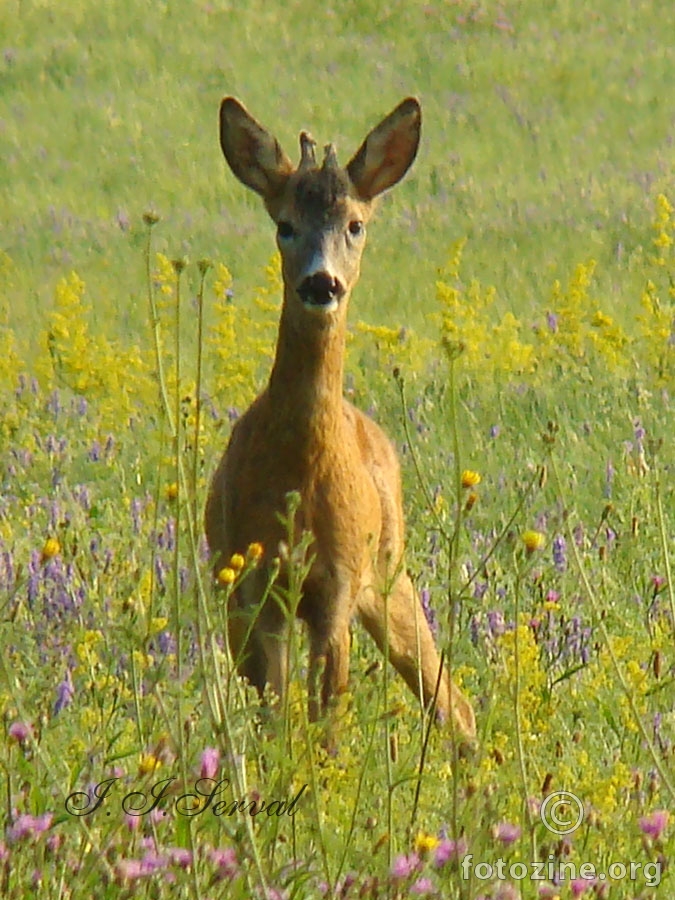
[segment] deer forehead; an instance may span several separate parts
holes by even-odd
[[[335,227],[355,219],[365,221],[369,217],[371,204],[364,202],[358,198],[347,173],[343,168],[325,168],[300,169],[290,176],[273,215],[277,221],[285,218],[304,223],[310,227],[317,228]]]

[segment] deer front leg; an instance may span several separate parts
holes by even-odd
[[[321,714],[328,712],[332,702],[347,689],[349,674],[350,634],[349,628],[353,604],[350,585],[346,584],[339,589],[333,602],[326,602],[326,598],[317,593],[312,596],[311,610],[308,620],[310,641],[308,687],[308,709],[310,721],[317,721]]]
[[[386,601],[372,590],[364,591],[359,606],[359,614],[362,622],[382,652],[391,662],[407,683],[414,695],[421,698],[426,707],[431,703],[435,695],[441,661],[429,627],[411,581],[407,574],[401,573],[396,580]],[[458,731],[464,738],[474,740],[476,733],[475,718],[471,704],[451,680],[447,672],[443,670],[436,701],[439,718],[446,722],[451,715]],[[384,618],[387,609],[389,618]]]
[[[261,605],[268,576],[256,572],[231,596],[228,619],[228,635],[231,655],[238,672],[256,687],[262,698],[265,688],[268,684],[279,698],[283,698],[287,683],[288,625],[283,612],[271,596]]]

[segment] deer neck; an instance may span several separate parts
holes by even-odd
[[[341,430],[343,419],[343,382],[346,324],[344,315],[330,322],[318,316],[305,318],[300,322],[288,312],[288,303],[285,297],[279,328],[275,359],[268,387],[268,394],[273,412],[284,429],[293,432],[295,439],[321,443]]]

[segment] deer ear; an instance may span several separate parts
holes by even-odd
[[[415,98],[407,98],[394,109],[376,128],[372,130],[347,166],[347,172],[361,200],[369,201],[398,182],[405,174],[415,158],[419,144],[421,125],[421,106]]]
[[[250,115],[239,101],[232,97],[227,97],[222,101],[220,109],[220,142],[223,153],[232,171],[241,182],[259,194],[267,201],[279,193],[288,176],[293,170],[293,166],[276,139]]]

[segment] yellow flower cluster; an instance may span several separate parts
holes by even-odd
[[[653,279],[648,279],[641,297],[642,312],[636,316],[639,327],[636,356],[639,360],[643,360],[660,383],[672,382],[675,371],[675,218],[673,206],[665,196],[661,194],[656,198],[656,212],[653,227],[655,234],[653,241],[657,253],[648,258],[655,268]]]
[[[519,662],[518,703],[523,733],[533,737],[547,731],[549,726],[549,715],[545,705],[546,674],[541,664],[540,651],[531,628],[526,624],[524,616],[516,631],[507,631],[501,637],[500,642],[502,648],[509,694],[513,695],[516,682],[516,640],[518,644]]]
[[[253,303],[236,304],[230,296],[232,277],[226,266],[219,264],[216,268],[215,292],[217,320],[208,342],[215,355],[215,390],[223,406],[241,408],[247,406],[255,395],[260,384],[263,365],[271,360],[274,349],[274,336],[277,326],[281,293],[280,258],[276,253],[266,270],[266,283],[257,290]]]
[[[217,574],[216,579],[217,583],[223,587],[228,587],[234,584],[239,576],[248,564],[250,566],[255,566],[262,557],[264,552],[262,544],[256,542],[250,544],[247,549],[246,558],[238,553],[233,554],[230,559],[228,565],[220,569]]]
[[[129,413],[152,385],[149,363],[138,347],[123,348],[119,343],[109,341],[104,335],[92,335],[88,324],[89,306],[84,300],[85,284],[75,272],[60,280],[56,286],[54,311],[50,314],[48,328],[41,338],[46,351],[40,362],[39,371],[48,388],[65,383],[75,392],[99,401],[99,406],[103,419],[113,423],[119,422],[121,413]]]
[[[540,374],[583,365],[598,365],[613,372],[629,372],[634,365],[651,370],[661,382],[672,377],[675,370],[675,219],[672,205],[663,194],[656,199],[653,243],[658,255],[647,258],[660,279],[665,273],[664,290],[657,289],[656,280],[648,280],[642,294],[640,312],[632,317],[637,328],[628,331],[592,298],[591,292],[596,265],[593,259],[577,265],[565,286],[559,279],[553,283],[549,300],[534,328],[509,312],[499,315],[496,289],[482,285],[474,279],[465,284],[460,271],[465,241],[457,241],[451,246],[447,264],[441,271],[435,290],[441,311],[440,320],[441,342],[446,346],[462,346],[465,370],[475,379],[492,378],[501,372],[537,380]]]
[[[0,382],[7,385],[12,384],[15,379],[15,373],[25,368],[18,354],[15,337],[12,331],[8,326],[9,322],[9,309],[0,297],[0,353]],[[11,259],[7,254],[0,250],[0,283],[7,289],[11,288],[14,265]],[[3,408],[3,415],[0,419],[2,423],[1,427],[7,427],[6,412]]]
[[[466,365],[479,376],[487,363],[492,371],[503,371],[520,373],[533,371],[533,349],[528,342],[521,340],[522,327],[514,315],[508,312],[498,320],[495,313],[497,291],[493,286],[485,287],[475,278],[466,287],[461,279],[460,267],[466,240],[460,240],[452,244],[446,265],[441,271],[436,287],[437,298],[441,308],[441,335],[444,343],[459,344],[465,349]]]

